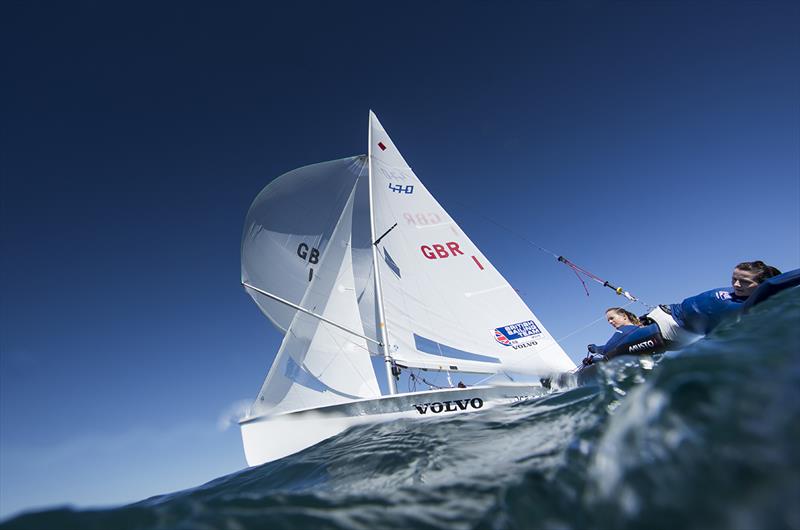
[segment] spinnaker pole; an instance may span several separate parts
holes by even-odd
[[[368,137],[368,168],[369,202],[371,235],[375,290],[378,317],[377,328],[379,339],[381,344],[380,348],[383,355],[385,364],[388,388],[390,394],[396,394],[397,390],[393,370],[393,361],[390,355],[388,344],[388,335],[385,322],[385,316],[383,299],[380,278],[377,243],[375,225],[373,190],[373,162],[372,153],[373,149],[372,134],[372,113],[370,110],[370,119]]]
[[[306,314],[318,319],[346,332],[381,346],[382,344],[379,342],[358,332],[315,313],[276,295],[256,287],[246,282],[242,282],[242,286],[292,308]]]

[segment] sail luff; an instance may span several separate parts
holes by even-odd
[[[385,315],[378,262],[376,239],[376,233],[374,209],[373,165],[372,124],[374,115],[371,110],[368,131],[368,171],[369,193],[369,211],[371,234],[371,244],[374,274],[376,304],[378,315],[377,330],[381,345],[381,349],[384,359],[389,394],[396,394],[397,390],[393,370],[393,364],[388,345],[388,333],[386,328]]]

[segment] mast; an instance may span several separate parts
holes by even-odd
[[[384,358],[389,394],[397,394],[396,385],[392,368],[392,359],[389,352],[387,332],[385,322],[383,298],[381,287],[374,215],[373,192],[372,126],[371,119],[372,112],[370,110],[370,119],[368,137],[368,167],[369,201],[370,221],[374,278],[378,317],[378,327],[379,339],[381,343],[381,352]]]

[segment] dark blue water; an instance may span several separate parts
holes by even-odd
[[[601,367],[594,382],[538,400],[442,421],[403,421],[357,428],[282,460],[223,477],[194,489],[157,497],[115,509],[82,511],[63,509],[22,515],[0,526],[4,529],[281,529],[532,528],[553,529],[667,528],[800,529],[800,289],[794,288],[760,305],[739,323],[723,326],[711,337],[655,364],[649,358],[618,359]]]

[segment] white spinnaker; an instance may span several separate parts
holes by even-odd
[[[366,156],[358,156],[303,167],[289,172],[275,179],[260,192],[251,205],[246,218],[241,247],[241,275],[242,281],[296,304],[300,303],[309,288],[314,288],[313,276],[319,272],[320,259],[326,252],[328,243],[355,185],[360,176],[367,180]],[[254,291],[248,291],[258,306],[282,332],[286,331],[297,311]]]
[[[399,364],[415,367],[487,373],[507,371],[535,374],[559,372],[574,368],[574,364],[507,282],[426,189],[408,165],[374,114],[370,113],[373,196],[376,233],[382,234],[398,223],[379,244],[379,265],[391,355]]]
[[[330,405],[358,399],[380,397],[380,392],[365,340],[297,310],[288,329],[278,353],[251,411],[255,414],[266,412],[273,414]],[[311,282],[314,286],[308,289],[299,305],[352,330],[363,332],[356,296],[351,253],[351,226],[355,189],[353,189],[328,243],[326,252],[320,258],[318,270]]]

